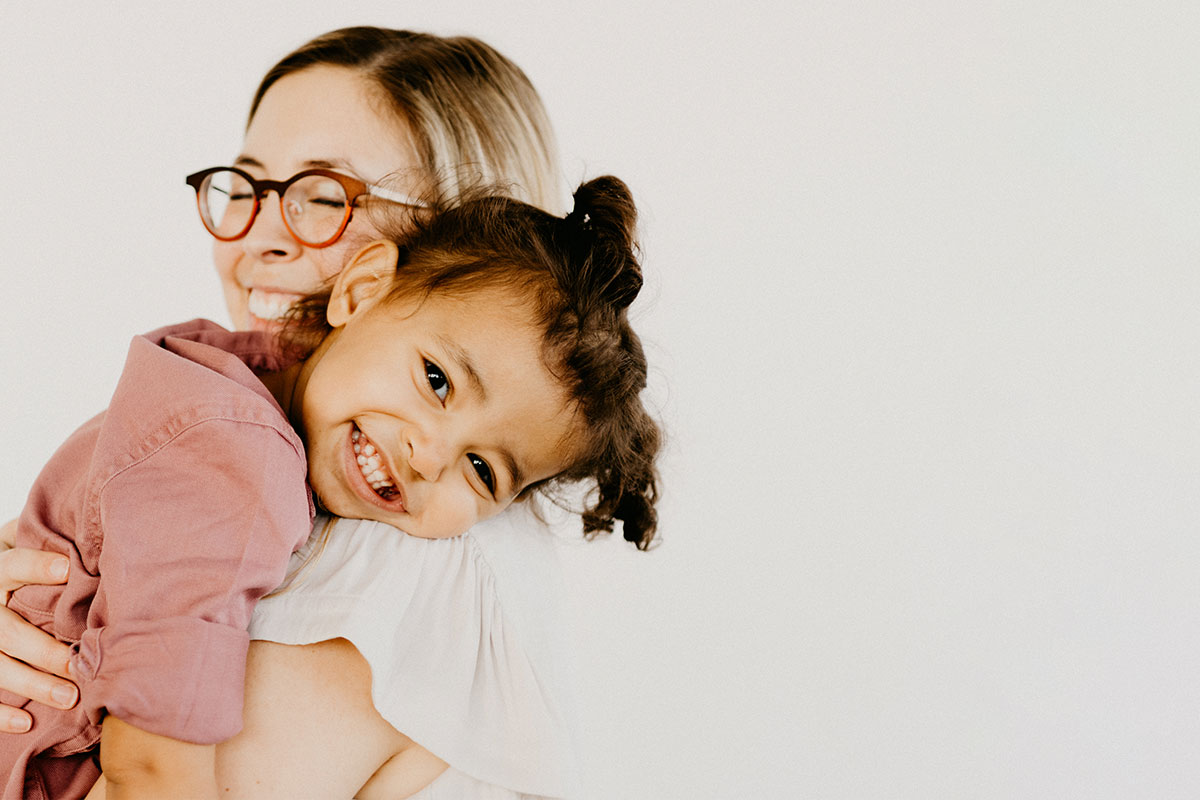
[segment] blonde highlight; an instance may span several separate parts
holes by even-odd
[[[564,206],[554,135],[540,97],[523,71],[492,47],[473,37],[444,37],[401,30],[367,27],[352,27],[333,31],[310,41],[280,61],[264,76],[251,105],[250,120],[270,87],[282,77],[316,65],[342,66],[358,71],[373,84],[395,117],[407,126],[433,191],[440,198],[456,198],[483,184],[555,214]]]

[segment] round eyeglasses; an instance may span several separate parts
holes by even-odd
[[[425,207],[424,203],[405,195],[326,169],[303,170],[284,181],[260,180],[235,167],[214,167],[188,175],[185,181],[197,192],[197,204],[204,227],[219,241],[233,241],[244,237],[253,225],[267,192],[275,191],[279,198],[283,222],[294,239],[305,246],[319,248],[330,246],[344,233],[360,197],[369,196],[412,207]]]

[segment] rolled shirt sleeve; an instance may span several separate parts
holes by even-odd
[[[291,553],[305,541],[312,527],[303,456],[276,425],[220,418],[199,421],[172,435],[150,453],[113,476],[100,490],[100,582],[70,668],[80,684],[82,707],[94,723],[107,713],[150,732],[188,742],[207,744],[225,740],[240,731],[248,624],[255,602],[282,581]]]

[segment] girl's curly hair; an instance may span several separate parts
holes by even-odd
[[[647,550],[656,534],[657,476],[655,462],[662,440],[661,430],[640,399],[647,380],[647,362],[639,339],[628,321],[627,309],[642,288],[642,271],[635,252],[636,210],[626,184],[613,176],[603,176],[584,183],[574,194],[574,208],[564,219],[505,196],[479,194],[449,205],[433,203],[430,211],[396,221],[387,235],[398,244],[399,256],[388,299],[449,293],[461,296],[486,287],[513,291],[524,300],[543,335],[545,364],[566,388],[583,415],[582,442],[574,448],[578,456],[555,478],[526,488],[521,495],[564,481],[595,481],[581,514],[585,536],[612,531],[616,519],[622,522],[623,538]],[[311,352],[330,330],[324,316],[329,294],[326,290],[296,304],[282,333],[284,347],[299,356]]]

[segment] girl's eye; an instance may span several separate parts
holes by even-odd
[[[487,462],[480,457],[474,454],[468,454],[468,458],[472,466],[475,470],[477,474],[491,493],[495,494],[495,483],[493,474],[491,469]]]
[[[447,378],[441,368],[427,360],[424,360],[427,381],[437,397],[444,402],[448,394],[449,386]]]

